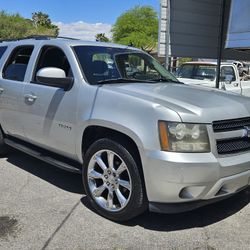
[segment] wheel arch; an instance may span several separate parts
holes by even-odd
[[[136,149],[136,154],[137,152],[141,158],[140,151],[136,141],[129,135],[127,134],[112,128],[107,127],[98,125],[91,125],[87,127],[86,127],[84,131],[83,130],[82,141],[82,153],[83,157],[90,145],[97,140],[100,139],[104,138],[108,138],[120,143],[124,146],[130,146],[135,149]]]
[[[86,152],[91,145],[92,144],[99,139],[106,138],[113,140],[118,143],[119,143],[126,148],[133,157],[136,162],[138,166],[144,187],[146,189],[144,175],[142,164],[142,160],[140,150],[140,148],[133,138],[127,134],[126,134],[115,129],[97,125],[91,125],[87,127],[86,127],[83,133],[82,140],[82,149],[83,163],[84,161],[84,156]]]

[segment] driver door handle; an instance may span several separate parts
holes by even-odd
[[[0,93],[1,95],[4,91],[4,89],[0,87]]]
[[[38,97],[32,94],[27,94],[23,97],[25,97],[25,101],[29,103],[34,103],[37,98]]]

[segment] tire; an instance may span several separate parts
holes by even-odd
[[[9,150],[8,146],[4,143],[4,135],[0,127],[0,157],[5,157],[7,154]]]
[[[102,216],[114,221],[120,222],[129,220],[144,212],[147,208],[147,201],[138,167],[132,156],[126,148],[120,144],[110,139],[100,139],[92,144],[86,153],[84,162],[83,173],[83,183],[88,199],[95,210]]]

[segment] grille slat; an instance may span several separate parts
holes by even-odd
[[[250,141],[240,138],[236,138],[238,139],[226,140],[217,141],[217,148],[218,154],[226,154],[242,152],[250,150]]]
[[[225,132],[235,130],[243,129],[245,125],[246,126],[250,126],[250,117],[246,118],[244,118],[231,120],[217,121],[213,122],[213,128],[214,132]]]
[[[216,141],[218,154],[230,154],[242,152],[250,150],[250,140],[246,137],[240,137],[236,138],[233,138],[219,139]],[[244,118],[229,120],[217,121],[213,122],[213,129],[215,133],[226,132],[244,129],[245,125],[250,127],[250,117],[246,117],[248,118]]]

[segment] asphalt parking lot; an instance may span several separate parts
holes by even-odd
[[[219,249],[250,249],[250,187],[230,199],[191,212],[174,215],[155,214],[147,212],[141,216],[129,222],[121,224],[112,222],[101,217],[92,211],[83,192],[81,176],[62,171],[54,167],[19,152],[14,151],[6,158],[0,160],[0,249],[103,249],[206,249],[210,250]]]

